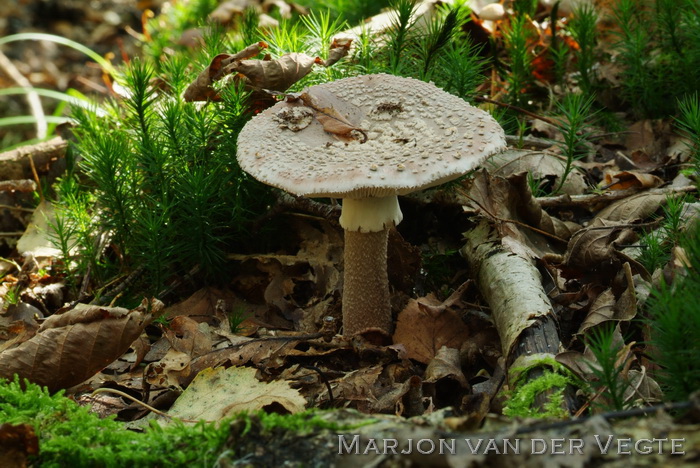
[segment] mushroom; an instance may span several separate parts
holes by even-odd
[[[301,94],[306,98],[280,102],[254,117],[242,130],[238,138],[237,158],[241,168],[259,180],[297,195],[343,199],[340,223],[345,230],[343,309],[343,334],[348,335],[378,333],[389,336],[392,323],[387,267],[388,230],[403,220],[397,196],[438,185],[456,178],[475,168],[487,157],[505,148],[505,136],[501,127],[489,114],[438,88],[431,83],[384,74],[376,74],[348,78],[310,87]]]

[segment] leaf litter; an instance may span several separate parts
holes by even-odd
[[[538,320],[535,313],[515,331],[502,332],[477,290],[462,282],[450,283],[451,294],[436,290],[417,298],[412,286],[423,272],[419,253],[410,246],[427,244],[426,232],[460,239],[461,232],[434,219],[393,232],[393,307],[397,325],[392,347],[381,347],[336,335],[342,286],[342,236],[334,220],[309,214],[294,216],[290,225],[298,244],[287,253],[232,254],[238,273],[225,290],[201,289],[182,302],[166,308],[152,301],[132,309],[86,306],[57,313],[40,290],[46,286],[35,265],[3,277],[3,293],[20,286],[35,293],[1,315],[0,376],[17,373],[54,390],[81,385],[82,391],[106,385],[138,392],[145,403],[154,403],[165,395],[181,395],[170,411],[181,418],[216,420],[240,409],[271,408],[275,411],[295,413],[306,408],[350,407],[365,412],[421,417],[443,415],[442,424],[452,428],[477,427],[482,422],[499,425],[493,414],[501,408],[514,346]],[[462,184],[451,202],[437,192],[415,205],[442,218],[469,215],[487,221],[491,231],[490,243],[537,266],[549,310],[544,315],[557,316],[562,326],[553,355],[581,378],[590,380],[595,359],[583,339],[589,331],[606,322],[614,325],[626,382],[625,399],[652,405],[663,397],[638,342],[622,339],[628,323],[638,318],[642,300],[638,293],[653,277],[625,248],[639,241],[639,233],[677,192],[665,184],[663,167],[688,157],[683,145],[671,146],[676,138],[668,124],[644,119],[631,125],[625,141],[595,143],[596,154],[609,155],[608,161],[582,161],[563,187],[564,194],[545,203],[531,192],[526,172],[557,186],[562,162],[555,151],[510,150],[494,159],[469,183]],[[190,100],[218,100],[217,82],[232,78],[269,103],[271,94],[298,101],[338,139],[361,138],[362,130],[347,122],[334,96],[282,94],[316,66],[330,66],[349,52],[350,41],[332,44],[330,61],[302,54],[289,54],[273,60],[263,56],[266,45],[258,42],[237,53],[218,55],[185,92]],[[677,431],[661,414],[636,427],[616,423],[616,429],[642,437],[660,433],[654,423]],[[436,431],[387,419],[393,437],[439,437]],[[584,437],[611,430],[605,421],[591,419],[579,427]],[[489,457],[460,454],[451,466],[487,462]],[[199,409],[186,398],[221,402]],[[586,194],[591,182],[605,195]],[[85,350],[85,343],[110,344]],[[40,322],[44,309],[55,314]],[[679,192],[688,191],[688,183],[680,182]],[[377,425],[371,434],[382,434]]]

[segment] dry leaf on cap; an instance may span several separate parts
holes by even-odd
[[[324,131],[332,134],[342,141],[358,140],[361,144],[367,140],[367,133],[351,123],[340,109],[345,106],[350,105],[346,102],[341,100],[331,92],[324,89],[316,88],[301,93],[292,97],[292,99],[298,99],[314,111],[314,116],[323,127]]]
[[[155,315],[159,314],[163,307],[161,302],[153,299],[149,304],[145,299],[140,306],[132,310],[110,307],[88,306],[77,307],[64,313],[51,316],[42,325],[35,336],[16,347],[0,353],[0,377],[11,379],[14,373],[41,386],[46,386],[52,391],[77,385],[95,374],[125,353]]]
[[[255,411],[271,407],[282,408],[290,413],[297,413],[303,411],[306,406],[306,399],[295,389],[291,388],[289,382],[283,381],[261,382],[256,377],[257,370],[253,368],[241,367],[231,367],[227,369],[221,368],[203,370],[175,402],[168,413],[172,417],[189,420],[196,420],[217,421],[244,411]]]

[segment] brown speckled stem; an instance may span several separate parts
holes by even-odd
[[[345,230],[344,271],[344,285],[342,305],[343,315],[343,334],[349,336],[369,330],[377,330],[387,334],[391,333],[392,324],[387,267],[387,252],[388,230],[384,229],[376,232],[363,233],[356,231]]]

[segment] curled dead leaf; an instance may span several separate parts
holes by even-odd
[[[234,81],[243,81],[247,89],[263,94],[263,89],[275,92],[283,92],[309,73],[314,65],[331,66],[347,54],[350,46],[349,42],[343,41],[333,41],[328,60],[324,61],[319,58],[300,53],[289,53],[277,59],[271,59],[268,55],[262,60],[252,59],[268,47],[265,41],[250,45],[236,54],[221,54],[215,57],[210,64],[185,90],[184,97],[186,101],[217,101],[221,98],[213,87],[213,83],[228,75],[234,75]]]
[[[614,222],[596,218],[585,228],[574,234],[569,241],[565,258],[565,262],[568,267],[586,271],[590,271],[611,263],[619,259],[619,250],[623,245],[633,243],[637,237],[633,230],[626,224]]]
[[[624,223],[631,223],[645,219],[655,213],[660,206],[664,204],[667,198],[667,194],[644,192],[627,197],[613,203],[599,212],[596,216],[597,218]]]
[[[132,310],[111,307],[83,306],[49,317],[42,325],[35,336],[15,347],[0,353],[0,377],[11,379],[14,373],[37,384],[48,387],[52,391],[77,385],[95,374],[126,352],[154,316],[159,314],[163,307],[162,303],[154,299],[150,301],[144,300],[140,306]]]
[[[637,171],[622,171],[614,173],[606,172],[602,183],[608,190],[624,190],[630,188],[652,188],[657,187],[665,182],[660,178],[651,174],[644,173]]]
[[[367,139],[367,134],[361,129],[350,122],[347,117],[349,113],[355,111],[355,109],[346,109],[349,107],[355,108],[348,103],[341,100],[329,91],[321,89],[316,89],[312,91],[306,91],[294,96],[293,99],[299,99],[307,106],[315,111],[314,116],[323,127],[324,131],[332,134],[342,141],[357,140],[363,144]],[[346,108],[344,112],[340,109]]]
[[[413,299],[409,303],[399,315],[396,330],[393,337],[394,344],[400,343],[404,345],[407,352],[408,357],[427,364],[433,360],[442,347],[460,349],[463,342],[469,337],[469,331],[458,314],[450,308],[457,303],[465,288],[461,287],[443,303],[431,295],[423,298]]]

